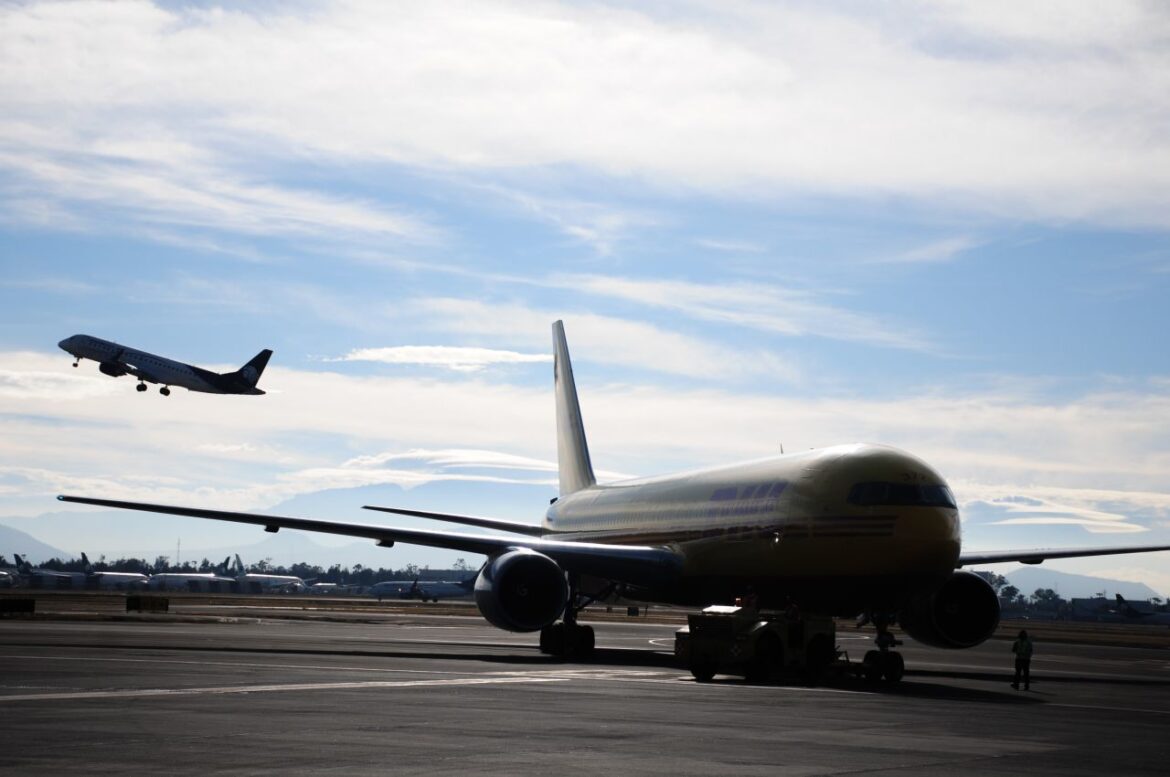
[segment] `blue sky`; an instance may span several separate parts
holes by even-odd
[[[537,521],[555,486],[548,324],[565,319],[595,464],[609,476],[644,475],[856,440],[893,443],[926,458],[947,476],[963,503],[968,548],[1170,542],[1170,351],[1164,346],[1169,290],[1170,57],[1160,37],[1169,17],[1156,3],[885,3],[879,11],[849,3],[676,4],[434,3],[161,4],[97,3],[10,4],[0,11],[0,470],[0,520],[72,551],[167,553],[178,534],[192,551],[256,540],[245,527],[63,515],[53,495],[68,492],[254,510],[309,509],[342,520],[373,520],[361,503],[412,504]],[[236,368],[264,346],[276,350],[259,398],[147,393],[71,363],[55,342],[81,331],[209,367]],[[1140,580],[1170,594],[1170,557],[1160,555],[1054,563],[1069,571]],[[386,565],[447,557],[396,547]]]

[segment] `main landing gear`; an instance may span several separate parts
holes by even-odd
[[[592,656],[595,649],[595,635],[592,626],[577,624],[577,614],[594,602],[609,595],[615,588],[611,585],[598,595],[586,597],[584,602],[578,603],[579,594],[579,582],[576,575],[569,574],[569,596],[562,622],[550,624],[540,630],[540,651],[545,654],[567,658],[584,659]]]
[[[899,682],[904,674],[904,660],[901,654],[891,649],[902,644],[889,632],[890,618],[882,614],[871,616],[877,631],[875,639],[876,650],[867,651],[862,661],[862,674],[867,681],[875,682],[882,678],[891,683]]]
[[[159,389],[159,393],[164,396],[169,396],[171,392],[168,386],[164,386]]]
[[[137,392],[143,392],[147,391],[147,387],[144,382],[140,382],[136,387]]]

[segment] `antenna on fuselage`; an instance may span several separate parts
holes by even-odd
[[[554,378],[556,402],[558,467],[560,495],[565,496],[596,484],[588,450],[563,323],[559,320],[552,324],[554,359]]]

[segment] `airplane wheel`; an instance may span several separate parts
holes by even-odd
[[[169,396],[171,392],[170,391],[168,387],[164,387],[160,388],[160,394],[164,396]]]
[[[550,655],[563,655],[565,648],[565,629],[563,623],[555,623],[541,629],[540,636],[540,652]]]
[[[747,667],[745,676],[748,682],[757,683],[768,682],[772,677],[774,672],[782,666],[783,656],[783,650],[779,639],[774,633],[766,633],[760,636],[755,647],[755,655]]]
[[[876,650],[871,650],[866,653],[862,662],[862,673],[866,681],[875,682],[881,678],[883,661],[881,652]]]
[[[717,668],[715,662],[707,658],[696,660],[691,666],[690,671],[697,682],[709,682],[713,679],[717,672]]]
[[[886,654],[884,664],[882,668],[882,675],[887,682],[894,683],[899,682],[902,678],[904,674],[904,659],[899,653],[893,652]]]
[[[137,385],[136,390],[139,392],[145,392],[147,389],[146,385],[141,383]]]
[[[593,655],[595,648],[595,634],[592,626],[577,626],[573,631],[572,649],[569,651],[572,656],[582,658],[586,658]]]

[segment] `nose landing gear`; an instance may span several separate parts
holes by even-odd
[[[877,649],[868,651],[862,661],[862,672],[866,680],[874,682],[883,678],[888,682],[895,683],[901,680],[904,674],[904,658],[891,648],[901,645],[902,641],[898,640],[889,632],[890,618],[883,614],[875,614],[871,618],[877,630],[875,641]]]
[[[140,382],[136,387],[137,392],[145,392],[148,388],[144,382]]]

